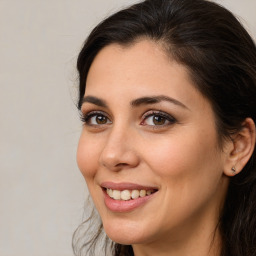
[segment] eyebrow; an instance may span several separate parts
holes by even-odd
[[[86,102],[91,103],[98,106],[107,108],[107,103],[103,100],[99,98],[92,96],[87,96],[83,98],[82,103],[82,104]]]
[[[171,103],[182,107],[188,109],[188,107],[179,101],[173,98],[164,95],[160,95],[158,96],[153,96],[143,97],[133,100],[131,103],[132,106],[138,106],[143,105],[154,104],[159,103],[163,101],[166,101]]]
[[[179,101],[173,98],[163,95],[160,95],[156,96],[147,96],[136,99],[131,101],[130,105],[134,107],[137,107],[141,105],[147,105],[159,103],[163,101],[166,101],[181,107],[188,109],[188,107]],[[99,98],[94,96],[85,96],[82,101],[82,104],[86,102],[91,103],[98,106],[107,108],[108,106],[105,100]]]

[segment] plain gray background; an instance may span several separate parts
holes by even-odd
[[[87,193],[84,181],[76,165],[76,150],[81,128],[78,113],[75,106],[77,79],[75,67],[76,58],[83,41],[90,30],[104,17],[126,5],[137,1],[116,0],[0,0],[0,131],[0,256],[72,256],[71,242],[72,233],[81,221],[84,209],[84,203]],[[256,36],[256,0],[217,0],[239,16],[251,34]]]

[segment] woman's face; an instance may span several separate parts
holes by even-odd
[[[185,68],[168,58],[157,44],[148,40],[142,40],[131,46],[125,47],[115,44],[106,47],[100,51],[93,62],[88,74],[82,110],[85,122],[79,143],[77,157],[79,167],[86,180],[91,196],[100,215],[106,232],[111,239],[121,244],[147,244],[167,240],[167,236],[170,241],[185,239],[189,236],[203,233],[209,229],[213,231],[217,223],[220,209],[226,192],[227,181],[223,174],[226,155],[224,150],[219,147],[213,110],[209,102],[193,85]]]

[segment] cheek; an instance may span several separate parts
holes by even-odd
[[[222,175],[222,160],[220,155],[216,149],[216,142],[212,133],[212,136],[200,136],[200,133],[194,133],[193,136],[173,136],[168,142],[167,139],[155,141],[151,140],[150,143],[156,144],[149,150],[148,144],[144,150],[144,158],[147,159],[147,164],[155,177],[159,179],[164,196],[161,204],[162,210],[161,212],[163,221],[168,219],[172,224],[174,221],[169,218],[174,218],[175,223],[181,223],[184,219],[188,218],[207,206],[209,202],[216,202],[221,196],[222,186],[220,182]]]
[[[91,141],[89,137],[86,137],[82,132],[82,134],[79,141],[77,152],[77,163],[80,170],[88,183],[88,179],[92,178],[95,176],[97,168],[98,159],[99,155],[98,150],[99,152],[99,148],[97,145],[94,141]]]
[[[193,176],[200,176],[204,177],[204,174],[207,174],[207,178],[209,174],[209,169],[220,168],[221,160],[216,148],[215,133],[203,135],[201,131],[195,131],[192,130],[182,133],[182,136],[178,136],[170,135],[168,140],[166,136],[157,140],[150,140],[151,146],[145,145],[143,152],[148,164],[154,172],[163,177],[171,177],[172,179],[184,177],[189,179]]]

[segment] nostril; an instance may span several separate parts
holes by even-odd
[[[119,163],[115,166],[119,167],[117,166],[127,166],[129,164],[125,163]]]

